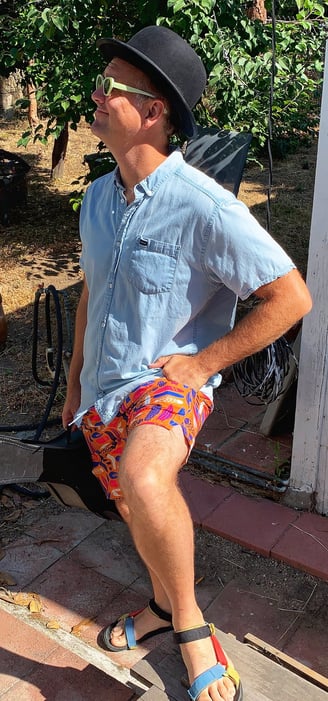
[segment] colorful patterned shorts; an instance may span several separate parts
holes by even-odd
[[[158,378],[142,385],[128,395],[120,406],[117,416],[108,424],[104,425],[94,406],[83,416],[81,428],[91,453],[92,461],[94,466],[92,472],[99,480],[108,499],[119,499],[124,497],[119,485],[119,462],[130,430],[141,424],[153,424],[169,429],[180,424],[190,452],[194,444],[196,437],[206,419],[213,409],[213,403],[203,392],[198,392],[187,386],[162,378]]]

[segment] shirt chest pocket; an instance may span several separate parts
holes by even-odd
[[[158,241],[147,238],[139,238],[131,255],[128,276],[129,280],[133,286],[142,292],[148,294],[153,294],[170,291],[174,278],[181,246],[177,244],[173,244],[162,241]]]

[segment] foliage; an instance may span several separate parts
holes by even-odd
[[[269,133],[275,143],[287,138],[289,142],[313,133],[318,124],[320,85],[322,78],[324,43],[327,36],[327,0],[267,0],[268,22],[248,20],[246,9],[251,3],[234,0],[130,0],[33,0],[27,3],[21,0],[4,4],[14,10],[0,14],[0,29],[2,36],[0,55],[1,72],[22,67],[26,81],[33,82],[37,89],[36,95],[41,113],[49,119],[45,128],[40,124],[33,137],[45,143],[49,135],[58,136],[66,121],[75,129],[82,115],[91,122],[94,108],[90,99],[94,78],[102,64],[95,42],[102,34],[126,39],[143,26],[154,23],[164,24],[179,32],[192,44],[203,60],[209,73],[209,86],[202,103],[198,108],[198,122],[218,124],[222,128],[251,130],[258,145],[263,145]],[[31,137],[31,131],[22,135],[21,144],[26,145]]]
[[[165,4],[159,0],[151,3],[134,0],[128,3],[115,0],[37,0],[27,3],[21,1],[15,5],[15,13],[8,13],[0,17],[0,29],[3,39],[3,44],[0,50],[0,63],[1,71],[6,71],[18,67],[23,69],[26,81],[33,82],[37,89],[36,96],[42,115],[49,117],[45,131],[41,123],[35,132],[34,138],[45,143],[50,135],[57,137],[67,121],[74,130],[82,115],[91,122],[94,109],[90,98],[95,76],[101,68],[101,58],[96,46],[96,39],[105,35],[126,37],[146,24],[155,23],[158,12],[163,11]],[[20,144],[26,145],[31,137],[31,130],[23,134]],[[29,105],[27,100],[20,102],[21,109]]]
[[[246,129],[252,132],[258,144],[264,145],[273,124],[272,136],[274,141],[287,137],[292,140],[311,133],[318,124],[320,85],[322,80],[324,43],[327,36],[327,22],[325,17],[328,7],[328,1],[317,2],[310,0],[281,0],[272,7],[272,1],[267,2],[268,19],[266,23],[248,20],[245,11],[245,4],[231,0],[221,0],[219,4],[213,0],[168,0],[169,16],[159,20],[185,36],[199,53],[208,70],[210,87],[203,103],[204,114],[200,109],[200,119],[210,120],[224,128]],[[276,9],[276,16],[272,15],[272,9]]]
[[[81,188],[73,192],[70,199],[70,203],[74,211],[78,211],[83,199],[85,186],[86,186],[91,182],[101,176],[112,171],[116,166],[116,162],[115,160],[108,151],[103,151],[104,145],[101,141],[98,145],[98,150],[97,152],[84,157],[84,162],[88,164],[89,168],[88,174],[79,176],[78,179],[72,182],[73,185],[77,185]]]

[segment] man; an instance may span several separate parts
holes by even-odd
[[[189,676],[191,698],[200,701],[242,700],[242,687],[237,673],[227,658],[194,599],[193,528],[188,509],[177,486],[177,474],[187,459],[199,429],[212,409],[212,391],[220,382],[220,370],[259,350],[283,334],[311,308],[310,294],[291,260],[253,218],[243,204],[209,178],[185,163],[179,150],[170,151],[169,138],[177,129],[189,137],[195,129],[192,109],[204,90],[206,79],[204,67],[192,48],[178,35],[163,27],[146,27],[126,43],[108,38],[97,42],[108,64],[103,76],[98,76],[93,99],[97,106],[92,131],[110,149],[118,164],[116,171],[93,182],[85,196],[81,210],[82,267],[86,277],[77,313],[74,349],[62,424],[80,423],[91,452],[95,473],[109,498],[116,499],[117,508],[129,526],[138,551],[149,572],[155,594],[148,607],[108,626],[103,633],[103,642],[110,651],[124,650],[161,631],[174,629]],[[254,292],[261,302],[234,327],[234,319],[237,297],[246,298]]]

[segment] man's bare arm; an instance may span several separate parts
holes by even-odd
[[[261,301],[243,318],[236,324],[233,330],[223,337],[193,356],[174,355],[160,358],[149,367],[163,367],[163,373],[168,379],[178,381],[198,389],[205,384],[210,376],[231,365],[259,351],[287,332],[291,327],[310,311],[312,304],[308,289],[297,270],[293,270],[284,276],[258,289],[255,294]]]

